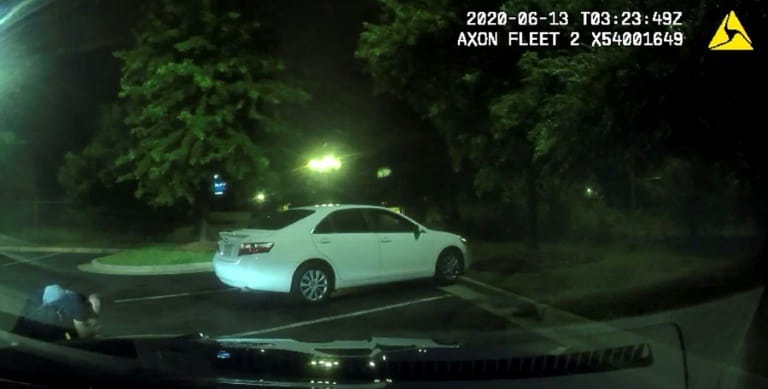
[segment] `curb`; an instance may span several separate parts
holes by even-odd
[[[539,321],[546,325],[557,326],[576,324],[591,324],[596,322],[596,321],[575,314],[532,299],[518,294],[506,289],[495,286],[468,276],[463,276],[459,279],[468,284],[482,287],[507,296],[513,300],[518,302],[518,305],[525,306],[534,307],[537,312]]]
[[[112,248],[93,248],[71,247],[41,246],[0,246],[0,252],[35,252],[58,253],[68,253],[91,254],[112,254],[123,250],[122,249]]]
[[[209,272],[213,271],[213,262],[208,262],[174,265],[119,265],[105,264],[95,259],[89,263],[78,266],[78,269],[85,272],[116,275],[166,275],[194,273]]]
[[[631,320],[648,315],[643,315],[605,321],[596,321],[555,307],[518,294],[506,289],[500,288],[467,276],[462,276],[459,281],[490,290],[507,298],[504,304],[511,304],[530,308],[537,313],[536,318],[515,317],[515,324],[541,336],[558,342],[562,345],[575,346],[584,345],[579,339],[583,336],[582,332],[588,329],[593,332],[602,333],[618,332],[627,333],[626,331],[617,327],[614,323],[624,320]]]

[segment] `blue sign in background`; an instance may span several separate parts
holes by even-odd
[[[219,196],[223,195],[226,190],[227,186],[227,184],[219,174],[215,174],[213,177],[213,194],[217,196]]]

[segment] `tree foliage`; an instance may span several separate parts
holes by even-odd
[[[125,112],[120,105],[114,103],[104,105],[101,109],[92,137],[84,149],[77,152],[68,152],[64,157],[64,161],[58,173],[59,182],[69,196],[98,203],[105,192],[110,192],[113,196],[118,192],[126,189],[130,190],[130,186],[118,185],[117,180],[119,173],[114,163],[116,157],[127,150],[128,144],[128,130],[124,122]]]
[[[467,163],[475,172],[475,186],[479,193],[500,192],[508,199],[525,187],[531,212],[528,218],[529,241],[535,245],[537,186],[541,171],[558,143],[568,139],[557,135],[558,128],[574,124],[570,120],[580,100],[567,92],[576,90],[581,70],[590,63],[585,55],[575,57],[546,55],[511,49],[478,50],[456,46],[456,39],[462,29],[466,10],[499,7],[491,2],[480,4],[463,1],[428,1],[416,3],[393,0],[381,1],[382,11],[381,23],[367,23],[360,39],[357,56],[363,59],[379,91],[393,94],[407,101],[419,113],[444,134],[457,169]]]
[[[680,28],[688,37],[683,48],[588,48],[584,47],[534,48],[457,48],[458,32],[474,30],[464,24],[467,10],[504,10],[511,16],[522,10],[544,12],[566,10],[574,20],[581,10],[623,11],[628,7],[626,1],[575,0],[569,2],[510,0],[503,3],[433,0],[414,2],[399,0],[380,0],[382,14],[378,22],[365,24],[356,55],[364,61],[379,91],[400,97],[442,132],[451,146],[454,163],[471,167],[475,173],[475,188],[480,192],[502,192],[508,200],[526,192],[530,238],[535,240],[537,199],[547,180],[585,180],[597,171],[626,177],[634,188],[635,177],[657,170],[665,158],[707,154],[714,159],[723,159],[711,152],[718,142],[692,142],[699,130],[714,136],[734,124],[723,120],[734,112],[745,113],[734,102],[748,100],[738,89],[723,84],[732,73],[711,64],[719,61],[703,50],[726,11],[713,1],[687,1],[675,6],[685,15],[685,24]],[[765,19],[754,2],[742,2],[743,14],[754,22]],[[670,8],[660,1],[632,4],[637,10],[647,12]],[[737,78],[760,77],[755,68],[759,61],[753,57],[750,64],[736,60],[746,70]],[[724,140],[733,150],[743,136]],[[579,22],[572,20],[567,30],[576,29]],[[743,135],[746,128],[740,121],[738,133]],[[701,109],[717,104],[721,109]],[[691,100],[704,104],[690,107]]]
[[[135,196],[155,206],[182,204],[195,206],[203,204],[210,195],[211,176],[215,173],[221,174],[235,189],[252,196],[252,182],[270,176],[271,145],[277,142],[288,131],[282,116],[285,108],[309,98],[304,91],[283,78],[284,65],[269,48],[274,46],[258,22],[252,9],[239,2],[204,0],[188,1],[163,1],[150,3],[145,21],[135,30],[135,46],[115,54],[123,63],[120,96],[126,110],[125,122],[129,127],[129,147],[116,159],[116,168],[121,172],[116,181],[135,182]]]

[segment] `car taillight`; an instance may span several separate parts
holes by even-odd
[[[263,243],[241,243],[238,253],[239,256],[260,253],[265,253],[270,251],[275,244],[271,242]]]

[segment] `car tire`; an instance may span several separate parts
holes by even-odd
[[[332,272],[328,266],[320,263],[309,263],[299,267],[295,273],[293,278],[291,292],[294,297],[302,302],[312,304],[319,304],[327,301],[333,289],[333,282],[334,280]]]
[[[463,259],[461,253],[457,250],[448,249],[443,251],[438,258],[436,263],[434,279],[438,285],[449,285],[455,283],[462,271],[463,263]]]

